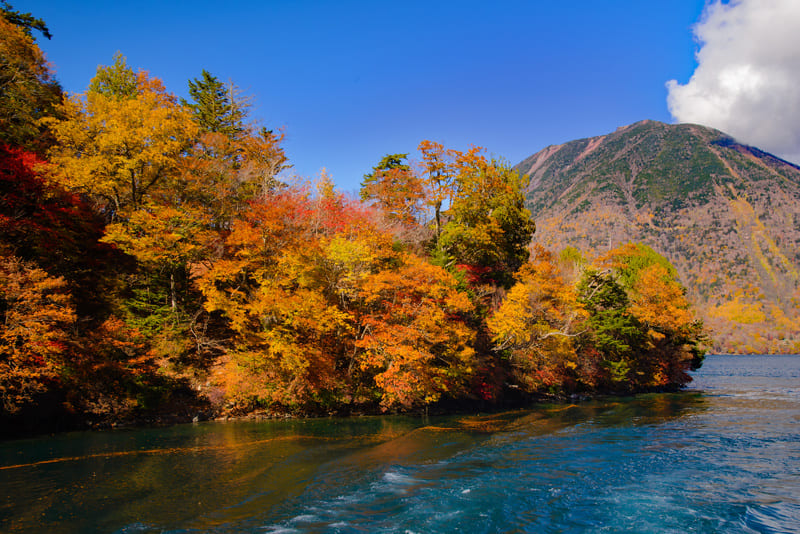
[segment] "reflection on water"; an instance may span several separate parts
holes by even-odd
[[[102,532],[121,521],[140,521],[144,518],[155,518],[157,522],[180,523],[209,515],[209,511],[226,510],[224,521],[244,517],[252,510],[271,506],[301,492],[316,466],[350,450],[367,447],[402,436],[416,425],[415,420],[366,418],[362,420],[317,420],[285,422],[184,425],[168,429],[73,434],[48,440],[29,440],[3,444],[0,460],[4,496],[11,501],[0,508],[0,518],[11,520],[10,528],[34,529],[44,521],[65,523],[63,531],[55,524],[51,532],[89,531],[97,525]]]
[[[687,532],[797,532],[800,521],[800,358],[709,357],[691,390],[678,394],[653,394],[632,398],[610,398],[576,404],[541,405],[534,409],[485,415],[420,418],[380,417],[259,422],[206,423],[162,429],[67,434],[51,438],[0,443],[0,532],[477,532],[610,531]]]

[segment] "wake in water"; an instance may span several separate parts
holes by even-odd
[[[0,444],[3,504],[0,508],[0,532],[104,533],[207,532],[556,532],[800,532],[800,397],[797,386],[800,375],[800,358],[777,358],[709,357],[692,391],[552,406],[488,416],[421,419],[388,417],[255,423],[204,424],[166,429],[83,434]]]

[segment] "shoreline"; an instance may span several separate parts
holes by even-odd
[[[406,411],[382,411],[378,409],[358,409],[330,411],[296,411],[259,409],[239,414],[223,414],[212,409],[194,411],[189,413],[175,413],[153,414],[107,421],[75,421],[63,420],[46,428],[27,426],[23,422],[15,428],[4,429],[0,442],[37,438],[75,432],[99,432],[113,430],[128,430],[166,428],[178,425],[207,422],[255,422],[323,419],[344,419],[348,418],[401,416],[416,417],[496,414],[510,410],[522,410],[548,404],[575,404],[615,398],[628,399],[643,395],[666,393],[695,393],[684,386],[671,388],[661,387],[631,392],[625,391],[584,392],[562,395],[539,394],[524,400],[508,401],[493,403],[475,401],[470,403],[451,401],[444,401],[434,406]],[[6,425],[0,422],[0,429]]]

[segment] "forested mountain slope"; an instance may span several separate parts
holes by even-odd
[[[525,196],[538,228],[533,241],[557,249],[571,246],[598,254],[628,240],[641,241],[668,257],[677,268],[693,302],[714,335],[716,352],[800,352],[800,168],[753,147],[742,145],[720,131],[694,124],[670,125],[654,121],[641,121],[604,135],[544,148],[515,167],[530,180]]]

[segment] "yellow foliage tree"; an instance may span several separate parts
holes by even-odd
[[[487,321],[496,350],[507,353],[517,383],[526,391],[533,392],[545,386],[559,385],[573,375],[580,362],[576,349],[575,339],[582,331],[587,313],[579,303],[574,286],[566,282],[558,261],[552,253],[537,246],[534,258],[520,269],[517,275],[519,281],[511,288],[501,306]]]
[[[48,138],[42,135],[39,119],[52,113],[61,96],[61,89],[55,80],[43,54],[32,38],[19,26],[8,21],[0,11],[0,89],[0,142],[13,146],[22,146],[39,151],[47,145]]]
[[[110,221],[124,220],[134,211],[148,202],[158,189],[167,190],[173,185],[179,161],[199,131],[189,112],[178,104],[174,96],[166,92],[160,81],[141,72],[135,75],[124,66],[124,58],[117,56],[115,66],[100,67],[91,87],[86,93],[66,98],[59,110],[63,118],[44,119],[58,143],[49,151],[53,179],[69,189],[89,194]],[[119,79],[129,80],[133,83],[111,83]]]
[[[213,235],[208,229],[204,214],[190,207],[180,209],[167,206],[145,206],[132,212],[125,223],[113,223],[107,226],[106,233],[102,241],[116,244],[125,252],[131,255],[147,268],[152,270],[165,269],[169,280],[170,307],[174,312],[177,308],[176,277],[180,271],[185,271],[189,263],[203,258]]]

